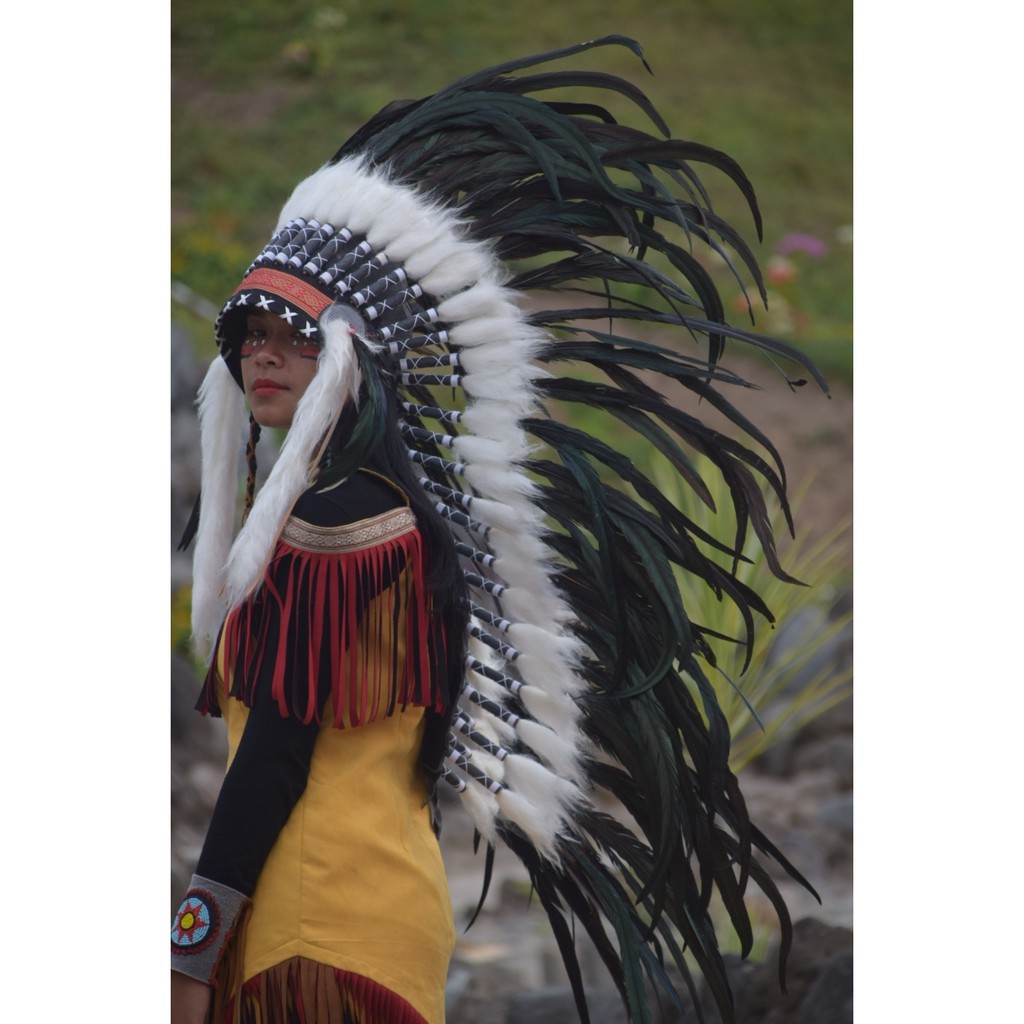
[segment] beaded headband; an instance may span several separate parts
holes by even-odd
[[[407,337],[430,320],[430,311],[418,300],[425,294],[421,286],[411,282],[404,268],[392,264],[385,253],[377,253],[365,237],[354,235],[349,229],[298,217],[277,232],[248,268],[242,280],[220,312],[215,327],[217,343],[237,382],[241,383],[237,346],[242,334],[242,315],[255,309],[273,312],[307,337],[319,337],[318,321],[325,308],[338,301],[357,309],[366,322],[386,321],[387,338]],[[393,353],[412,344],[390,346]]]

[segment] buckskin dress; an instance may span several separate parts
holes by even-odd
[[[437,679],[438,638],[431,628],[420,535],[412,512],[393,485],[376,475],[361,471],[330,491],[308,490],[297,502],[266,568],[262,586],[227,615],[198,708],[226,719],[229,744],[228,769],[192,884],[209,881],[245,897],[233,922],[223,921],[214,971],[214,1021],[376,1024],[435,1024],[444,1020],[444,988],[455,937],[449,893],[419,759],[428,715],[443,710]],[[180,911],[172,941],[177,964],[203,942],[187,941]]]

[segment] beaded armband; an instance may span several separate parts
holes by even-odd
[[[193,875],[187,892],[177,912],[171,931],[171,969],[211,985],[225,943],[234,930],[240,912],[250,901],[243,893],[198,875]]]

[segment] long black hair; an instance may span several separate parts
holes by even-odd
[[[464,677],[468,618],[468,592],[450,528],[438,513],[414,472],[400,429],[396,392],[389,373],[357,338],[353,342],[363,379],[357,403],[350,402],[345,406],[322,456],[317,477],[317,486],[331,486],[361,468],[373,470],[399,486],[407,497],[424,543],[426,583],[433,597],[435,624],[443,628],[445,639],[445,678],[443,682],[447,706],[453,706],[461,690]]]

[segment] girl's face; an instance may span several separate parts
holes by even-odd
[[[317,362],[321,347],[320,341],[309,339],[271,311],[258,311],[247,312],[246,334],[240,347],[240,365],[244,391],[254,418],[262,427],[290,428],[298,404],[317,371]]]

